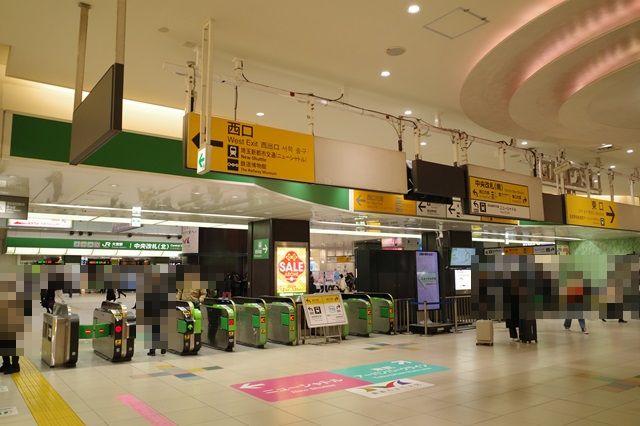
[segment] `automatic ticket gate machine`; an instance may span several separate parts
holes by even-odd
[[[236,309],[235,304],[231,299],[217,298],[206,298],[201,305],[202,323],[202,344],[218,349],[228,351],[232,351],[235,343],[236,331]]]
[[[85,327],[84,332],[92,331],[92,342],[94,351],[98,356],[113,362],[130,361],[134,353],[134,343],[136,335],[136,320],[135,313],[122,304],[117,302],[103,301],[100,307],[94,310],[93,322],[92,329]]]
[[[195,307],[193,303],[189,301],[176,301],[176,308],[174,312],[174,316],[176,327],[176,331],[169,334],[168,351],[181,355],[196,355],[201,347],[202,320],[201,311]]]
[[[238,297],[233,297],[232,300],[235,304],[236,308],[237,325],[236,330],[236,341],[240,344],[259,348],[263,348],[267,342],[267,304],[262,298]]]
[[[265,301],[267,305],[267,334],[268,340],[275,343],[291,345],[297,344],[298,338],[298,329],[297,306],[295,300],[289,297],[271,296],[261,296],[261,299]]]
[[[345,292],[342,296],[348,320],[348,324],[344,325],[342,329],[342,334],[343,340],[348,335],[352,335],[365,337],[369,337],[373,330],[372,309],[371,297],[363,293],[346,294]]]
[[[79,318],[77,314],[71,312],[70,308],[65,304],[56,303],[53,308],[53,314],[45,313],[43,316],[43,323],[41,356],[43,361],[51,367],[56,367],[62,365],[69,367],[74,367],[78,361],[79,338]]]
[[[394,324],[395,320],[394,303],[393,296],[387,293],[366,293],[370,298],[372,309],[372,328],[374,333],[395,334]],[[361,293],[354,293],[357,295]]]

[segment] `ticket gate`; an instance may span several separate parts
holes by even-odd
[[[373,330],[372,309],[371,299],[369,295],[361,293],[356,293],[352,294],[342,294],[345,310],[348,320],[348,324],[344,325],[342,329],[342,337],[346,338],[347,335],[353,335],[365,337],[369,337]]]
[[[240,344],[259,348],[263,348],[267,342],[267,309],[266,302],[260,298],[240,297],[233,297],[232,300],[235,304],[236,308],[237,325],[236,330],[236,341]]]
[[[236,325],[236,318],[235,303],[229,299],[217,298],[206,298],[201,305],[201,309],[202,318],[201,322],[202,332],[202,344],[214,348],[227,351],[232,351],[235,343]]]
[[[79,318],[77,314],[71,312],[70,308],[65,304],[56,303],[53,308],[53,313],[44,313],[43,318],[42,343],[41,350],[41,357],[44,362],[51,367],[56,367],[61,365],[69,367],[74,367],[78,359],[79,337]]]
[[[372,308],[372,328],[374,333],[395,334],[394,324],[395,320],[394,303],[393,297],[387,293],[365,293],[370,297]]]
[[[202,319],[200,310],[196,308],[192,302],[188,301],[176,301],[176,308],[174,312],[174,316],[176,327],[176,331],[169,334],[168,350],[173,353],[181,355],[196,355],[201,347]]]
[[[265,301],[267,305],[267,337],[269,341],[276,343],[291,345],[297,344],[298,338],[298,323],[296,302],[291,297],[267,296],[261,296],[261,299]]]
[[[92,343],[94,351],[97,355],[113,362],[130,361],[134,353],[134,343],[136,335],[136,321],[135,312],[129,310],[125,305],[115,302],[103,301],[100,307],[94,310]],[[85,327],[84,331],[85,333],[90,330]]]

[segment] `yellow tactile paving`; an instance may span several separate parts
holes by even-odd
[[[11,376],[30,411],[35,421],[40,425],[85,425],[82,421],[60,395],[48,382],[44,377],[26,357],[21,357],[20,364],[22,370],[18,373]]]

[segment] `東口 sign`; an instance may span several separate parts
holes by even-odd
[[[619,220],[618,209],[615,203],[610,201],[596,199],[571,195],[565,195],[566,223],[570,225],[575,225],[616,229],[619,229]]]
[[[270,127],[213,117],[211,121],[212,135],[210,154],[210,163],[211,171],[304,182],[313,183],[315,179],[314,150],[314,140],[312,135],[294,132]],[[199,150],[204,146],[200,140],[199,127],[200,117],[197,113],[188,113],[185,118],[185,145],[185,168],[205,170],[205,156],[200,157]]]
[[[292,246],[288,245],[277,245],[276,250],[276,294],[280,296],[288,296],[301,295],[307,292],[307,277],[308,273],[307,266],[307,247]]]

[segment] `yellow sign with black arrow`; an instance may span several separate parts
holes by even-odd
[[[565,195],[566,223],[570,225],[574,225],[594,227],[614,229],[620,229],[618,209],[616,203],[609,201],[571,195]]]
[[[211,143],[211,171],[311,183],[315,182],[314,139],[311,135],[249,123],[214,117],[211,120],[212,137]],[[201,147],[199,128],[200,116],[196,113],[187,113],[184,124],[185,168],[198,169],[198,151]]]

